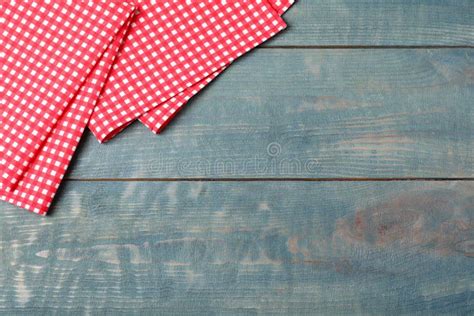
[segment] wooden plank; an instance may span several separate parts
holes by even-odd
[[[315,0],[300,0],[284,17],[290,28],[269,44],[269,46],[292,45],[343,46],[407,46],[414,45],[419,46],[474,45],[474,7],[471,0],[419,0],[415,1],[397,0],[378,0],[374,1],[358,0],[335,0],[331,1]]]
[[[87,314],[108,313],[191,313],[275,314],[354,313],[373,314],[450,313],[467,314],[474,309],[474,217],[473,200],[474,184],[468,182],[276,182],[67,182],[51,216],[40,218],[5,204],[1,204],[0,241],[0,313],[12,314],[81,312]]]
[[[136,123],[107,145],[100,145],[90,136],[85,140],[71,169],[70,177],[78,179],[103,178],[172,178],[203,177],[214,178],[247,177],[351,178],[356,177],[472,177],[474,173],[474,108],[474,51],[469,49],[340,50],[284,50],[277,49],[259,51],[239,61],[189,105],[161,135],[155,135]]]

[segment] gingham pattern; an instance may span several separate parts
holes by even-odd
[[[0,118],[0,141],[2,181],[0,191],[0,199],[40,214],[46,213],[91,115],[96,100],[106,79],[134,12],[134,7],[125,2],[97,1],[53,2],[38,0],[2,2],[0,14],[0,54],[1,60],[0,83],[2,114]]]
[[[207,77],[200,82],[180,93],[166,102],[144,114],[138,119],[153,132],[159,134],[189,100],[200,91],[227,68],[223,67],[218,70]],[[281,17],[294,3],[294,0],[267,0],[270,4]]]
[[[204,88],[221,73],[225,70],[225,66],[204,79],[200,82],[180,93],[166,102],[150,111],[142,115],[139,119],[141,122],[153,132],[157,134],[161,132],[187,102]]]
[[[145,0],[131,5],[126,2],[105,0],[73,1],[45,0],[0,1],[0,56],[1,60],[0,85],[1,98],[0,137],[0,199],[40,214],[47,212],[87,123],[100,141],[106,141],[122,130],[137,117],[156,133],[177,113],[178,109],[236,59],[287,26],[279,16],[290,3],[276,0],[212,0],[191,1],[187,0],[171,0],[165,1]],[[129,29],[136,5],[140,12]]]
[[[119,60],[115,65],[88,126],[100,142],[109,140],[126,126],[147,112],[161,105],[163,109],[169,106],[168,101],[176,97],[181,98],[179,94],[195,86],[245,53],[273,36],[287,26],[267,0],[211,0],[189,1],[176,0],[172,1],[143,1],[139,3],[141,13],[133,23]]]
[[[268,0],[272,6],[277,12],[280,15],[282,15],[294,4],[295,0]]]

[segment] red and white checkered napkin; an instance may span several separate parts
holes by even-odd
[[[152,110],[140,116],[139,120],[152,131],[155,133],[160,133],[172,119],[187,102],[190,99],[195,95],[220,74],[229,66],[230,62],[219,69],[218,66],[216,66],[218,69],[191,87],[173,97]],[[295,1],[296,0],[268,0],[268,2],[277,13],[280,16],[286,12]],[[254,47],[265,41],[265,38],[257,37],[255,40],[259,43],[253,42]],[[251,42],[247,48],[252,48]],[[279,27],[284,27],[283,22]],[[269,37],[273,36],[271,33]],[[270,9],[268,6],[266,9]]]
[[[45,214],[61,181],[95,105],[96,100],[106,79],[134,13],[135,7],[125,2],[103,1],[74,1],[20,0],[0,3],[0,111],[0,199],[40,214]]]
[[[122,1],[100,0],[9,0],[0,3],[0,199],[40,214],[46,214],[86,126],[90,128],[100,141],[107,141],[137,118],[157,133],[186,102],[237,58],[274,35],[286,26],[280,15],[293,1],[265,0],[203,0],[199,1],[179,0],[145,0],[134,3]]]
[[[138,118],[155,132],[160,131],[181,106],[234,60],[275,35],[287,26],[279,14],[289,5],[289,1],[245,0],[216,0],[184,1],[143,1],[139,3],[141,13],[137,17],[133,24],[118,61],[114,67],[88,126],[100,142],[108,140]]]

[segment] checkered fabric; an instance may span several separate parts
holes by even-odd
[[[145,0],[133,2],[102,0],[62,1],[58,0],[11,0],[0,2],[0,179],[0,199],[39,214],[46,214],[87,124],[100,142],[109,140],[137,118],[155,132],[159,132],[188,100],[210,82],[237,58],[268,39],[287,26],[280,16],[293,1],[263,0],[202,0],[198,1],[180,0]]]
[[[268,0],[269,2],[279,15],[282,15],[294,4],[295,0]]]
[[[202,0],[200,1],[143,1],[139,4],[141,12],[133,23],[119,60],[113,68],[108,81],[88,126],[100,142],[104,142],[110,139],[132,122],[150,110],[161,107],[155,112],[142,120],[148,122],[152,121],[155,128],[159,129],[176,110],[168,104],[168,100],[187,98],[196,89],[215,73],[239,57],[273,36],[287,26],[273,6],[265,0]],[[172,101],[169,103],[179,105],[183,102]]]
[[[200,82],[187,89],[154,109],[142,115],[139,120],[153,132],[156,133],[160,133],[186,103],[195,95],[226,69],[229,65],[224,66],[211,74]],[[294,3],[294,0],[268,0],[269,3],[280,16],[284,14]]]
[[[92,113],[94,105],[109,72],[135,10],[134,6],[125,2],[101,1],[65,1],[24,0],[0,3],[0,54],[1,60],[0,83],[1,102],[0,131],[1,176],[0,183],[0,199],[40,214],[46,213]]]

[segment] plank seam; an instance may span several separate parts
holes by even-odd
[[[93,178],[87,179],[73,178],[67,179],[64,181],[75,182],[375,182],[408,181],[467,181],[469,182],[474,181],[474,178],[467,177],[457,178],[456,177],[450,178],[417,178],[419,177],[411,178],[406,177],[404,178]]]
[[[264,46],[256,48],[257,50],[280,49],[355,49],[353,50],[360,49],[470,49],[474,48],[474,45],[377,45],[373,46],[369,45],[284,45],[280,46],[277,45],[273,46]]]

